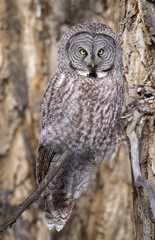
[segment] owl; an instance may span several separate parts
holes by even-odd
[[[41,130],[39,142],[37,165],[37,178],[38,184],[42,181],[48,172],[65,150],[69,150],[70,154],[63,165],[59,170],[56,175],[46,188],[42,194],[45,201],[45,221],[50,230],[54,225],[58,232],[63,228],[71,213],[72,208],[76,199],[80,197],[82,190],[87,188],[94,168],[97,165],[104,159],[108,159],[113,152],[116,146],[119,119],[121,114],[124,96],[124,89],[122,71],[122,58],[120,46],[117,36],[108,26],[100,23],[85,23],[78,24],[70,28],[61,38],[58,49],[58,65],[57,72],[47,85],[42,102],[41,125]]]

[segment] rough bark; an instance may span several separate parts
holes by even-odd
[[[2,0],[0,4],[1,32],[0,30],[0,66],[1,70],[0,81],[0,117],[0,160],[1,164],[0,173],[0,181],[1,185],[0,192],[0,207],[1,219],[3,219],[22,201],[31,193],[35,185],[35,161],[36,157],[40,124],[40,110],[41,100],[46,83],[49,77],[49,60],[50,28],[51,5],[45,0],[43,5],[41,1],[13,0]],[[13,227],[5,232],[0,234],[0,239],[37,239],[41,238],[41,234],[46,234],[47,229],[39,231],[36,223],[38,216],[37,204],[29,208],[16,223]]]
[[[104,23],[112,27],[116,32],[118,20],[118,2],[111,0],[104,1],[98,0],[93,1],[77,0],[48,1],[36,0],[1,0],[0,13],[1,28],[0,33],[0,123],[0,161],[1,165],[0,172],[0,219],[4,219],[12,210],[16,206],[28,196],[34,188],[35,184],[35,162],[37,153],[38,139],[40,128],[40,110],[41,102],[44,90],[47,83],[56,70],[57,47],[59,39],[62,35],[70,26],[80,22],[96,21]],[[63,230],[59,234],[53,229],[50,233],[44,223],[43,206],[41,200],[24,212],[11,229],[7,229],[4,233],[0,233],[0,239],[8,240],[21,239],[29,239],[36,240],[45,239],[77,240],[133,240],[132,215],[132,198],[130,168],[130,164],[127,151],[124,147],[121,140],[119,143],[119,151],[116,158],[113,162],[106,161],[102,163],[93,175],[93,180],[90,184],[88,190],[77,200],[70,219]],[[131,99],[132,91],[129,90],[137,80],[134,76],[138,76],[140,83],[147,83],[147,76],[151,81],[151,74],[146,74],[141,71],[147,71],[140,60],[139,52],[135,51],[130,52],[128,37],[132,44],[132,37],[134,33],[128,36],[128,32],[126,28],[128,23],[128,19],[126,14],[127,8],[126,2],[121,1],[121,23],[119,32],[124,42],[122,46],[124,50],[124,61],[127,93],[130,96],[126,98],[126,103]],[[144,174],[148,176],[150,181],[153,182],[153,175],[152,171],[155,167],[153,164],[154,153],[153,142],[153,121],[152,117],[146,117],[147,121],[143,121],[142,137],[141,148],[144,148],[144,142],[146,147],[141,161]],[[148,34],[149,44],[154,36],[152,28],[149,29],[145,26],[145,30]],[[134,67],[137,58],[139,63],[137,70],[141,64],[143,69],[137,73]],[[147,49],[151,49],[147,56],[153,56],[153,45],[147,45]],[[143,45],[139,42],[139,46],[142,52]],[[150,73],[152,67],[151,62],[149,66]],[[133,1],[131,8],[135,9]],[[128,60],[133,64],[127,64]],[[147,18],[147,22],[152,21]],[[137,30],[139,25],[137,21]],[[146,25],[143,20],[142,24]],[[124,18],[127,19],[124,23]]]
[[[126,105],[131,101],[134,91],[134,85],[139,84],[144,86],[139,87],[137,93],[136,97],[139,103],[140,111],[146,114],[139,120],[136,130],[140,149],[140,166],[143,177],[149,181],[154,189],[155,190],[155,134],[154,113],[149,116],[148,111],[153,111],[155,108],[155,1],[139,0],[135,1],[129,0],[128,1],[120,0],[120,11],[119,34],[122,42],[123,56],[124,73],[126,81]],[[146,192],[142,188],[138,189],[133,182],[133,187],[134,191],[133,196],[133,203],[134,213],[133,217],[134,227],[134,239],[140,240],[141,239],[155,239],[155,234],[154,221]],[[141,211],[139,205],[141,200]]]

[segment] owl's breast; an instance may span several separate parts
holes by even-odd
[[[57,95],[51,103],[47,116],[48,120],[46,126],[42,131],[41,135],[40,140],[49,145],[53,144],[61,146],[69,149],[73,151],[79,150],[82,151],[85,149],[90,149],[95,152],[104,152],[112,143],[115,139],[116,127],[117,122],[118,104],[119,99],[117,97],[116,92],[114,88],[108,89],[110,87],[108,85],[104,86],[103,85],[99,86],[91,83],[91,87],[86,84],[81,85],[79,84],[75,85],[71,85],[67,88],[65,90],[57,92]]]

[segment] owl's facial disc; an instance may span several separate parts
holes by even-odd
[[[68,49],[68,55],[70,62],[70,66],[81,75],[86,76],[97,78],[103,78],[108,72],[112,67],[114,63],[115,53],[115,45],[114,41],[111,37],[101,34],[92,35],[88,33],[80,33],[72,38],[70,41]]]

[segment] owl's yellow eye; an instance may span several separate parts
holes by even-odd
[[[80,52],[82,55],[86,55],[87,54],[86,50],[82,49],[81,48]]]
[[[101,48],[98,52],[98,55],[102,55],[104,52],[103,48],[102,50]]]

